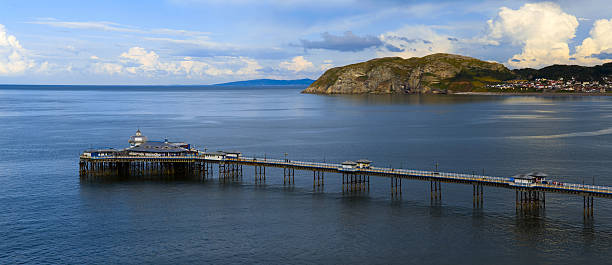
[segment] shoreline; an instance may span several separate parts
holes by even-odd
[[[447,95],[473,95],[496,96],[508,96],[512,95],[517,96],[612,96],[612,93],[599,93],[577,92],[566,93],[534,92],[522,92],[517,93],[509,92],[458,92],[456,93],[452,93]]]
[[[603,93],[573,92],[569,93],[543,92],[479,92],[464,92],[442,93],[317,93],[307,92],[301,91],[300,94],[320,95],[327,96],[360,96],[358,95],[366,96],[375,95],[379,96],[390,95],[438,95],[442,96],[455,95],[482,96],[557,96],[561,97],[578,96],[612,96],[612,93]]]

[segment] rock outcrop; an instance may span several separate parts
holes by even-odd
[[[497,82],[514,78],[515,74],[502,64],[482,61],[474,58],[458,55],[438,53],[419,58],[417,57],[406,59],[398,57],[391,57],[374,59],[369,61],[330,69],[306,89],[302,93],[329,94],[359,94],[368,93],[379,94],[410,93],[449,93],[453,91],[470,91],[484,88],[486,83]]]

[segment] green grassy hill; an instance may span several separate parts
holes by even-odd
[[[304,93],[341,94],[370,93],[384,94],[391,93],[444,93],[452,91],[467,91],[482,90],[487,83],[493,83],[516,78],[517,75],[499,63],[488,62],[465,56],[438,53],[423,57],[417,57],[406,59],[398,57],[391,57],[374,59],[369,61],[330,69],[305,90]]]

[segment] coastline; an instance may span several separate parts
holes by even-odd
[[[464,92],[442,93],[322,93],[306,92],[303,90],[299,93],[303,94],[320,95],[332,96],[339,95],[443,95],[461,95],[484,96],[557,96],[561,97],[582,96],[612,96],[612,93],[601,93],[575,92],[567,93],[545,92]]]
[[[509,92],[455,92],[448,95],[474,95],[497,96],[612,96],[612,93],[598,93],[576,92],[567,93],[533,92],[521,92],[517,93]]]

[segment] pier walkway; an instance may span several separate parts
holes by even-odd
[[[576,194],[581,196],[592,197],[612,198],[612,187],[571,183],[546,181],[529,183],[519,183],[512,177],[501,177],[455,173],[379,167],[357,168],[344,168],[342,164],[274,159],[247,157],[216,159],[207,159],[202,156],[181,156],[159,157],[133,156],[114,156],[90,157],[80,156],[82,172],[94,169],[96,164],[104,163],[108,165],[128,163],[138,164],[145,163],[185,163],[199,165],[192,168],[205,167],[210,168],[209,164],[249,166],[260,167],[269,167],[282,168],[292,170],[303,170],[317,172],[323,172],[340,173],[347,176],[366,176],[369,185],[369,176],[375,176],[392,178],[392,187],[399,185],[401,190],[401,179],[415,179],[436,182],[439,187],[439,182],[471,184],[477,186],[493,186],[526,191],[553,192],[559,193]],[[526,195],[531,201],[531,193]],[[517,192],[517,201],[519,196]]]
[[[340,164],[336,163],[298,161],[287,159],[273,159],[253,157],[244,157],[240,152],[234,151],[203,152],[184,142],[151,141],[138,130],[129,140],[130,147],[123,149],[95,149],[85,150],[79,157],[79,174],[82,179],[103,179],[117,177],[131,177],[155,179],[183,177],[204,179],[214,174],[213,164],[218,165],[218,176],[220,181],[242,180],[244,166],[254,167],[254,177],[256,183],[266,183],[266,168],[283,168],[283,185],[295,185],[295,170],[312,172],[314,189],[322,191],[325,183],[325,173],[336,173],[341,175],[342,192],[359,194],[363,191],[369,191],[371,175],[390,179],[391,193],[392,199],[402,195],[402,179],[412,179],[430,182],[430,193],[432,202],[442,202],[442,183],[459,183],[473,186],[473,203],[475,208],[483,207],[484,187],[491,186],[515,190],[517,209],[541,209],[545,207],[546,193],[574,194],[583,197],[585,217],[593,215],[593,202],[595,197],[612,198],[612,187],[560,182],[547,179],[547,175],[535,172],[509,177],[490,176],[444,172],[432,171],[397,168],[373,167],[370,160],[345,161]]]

